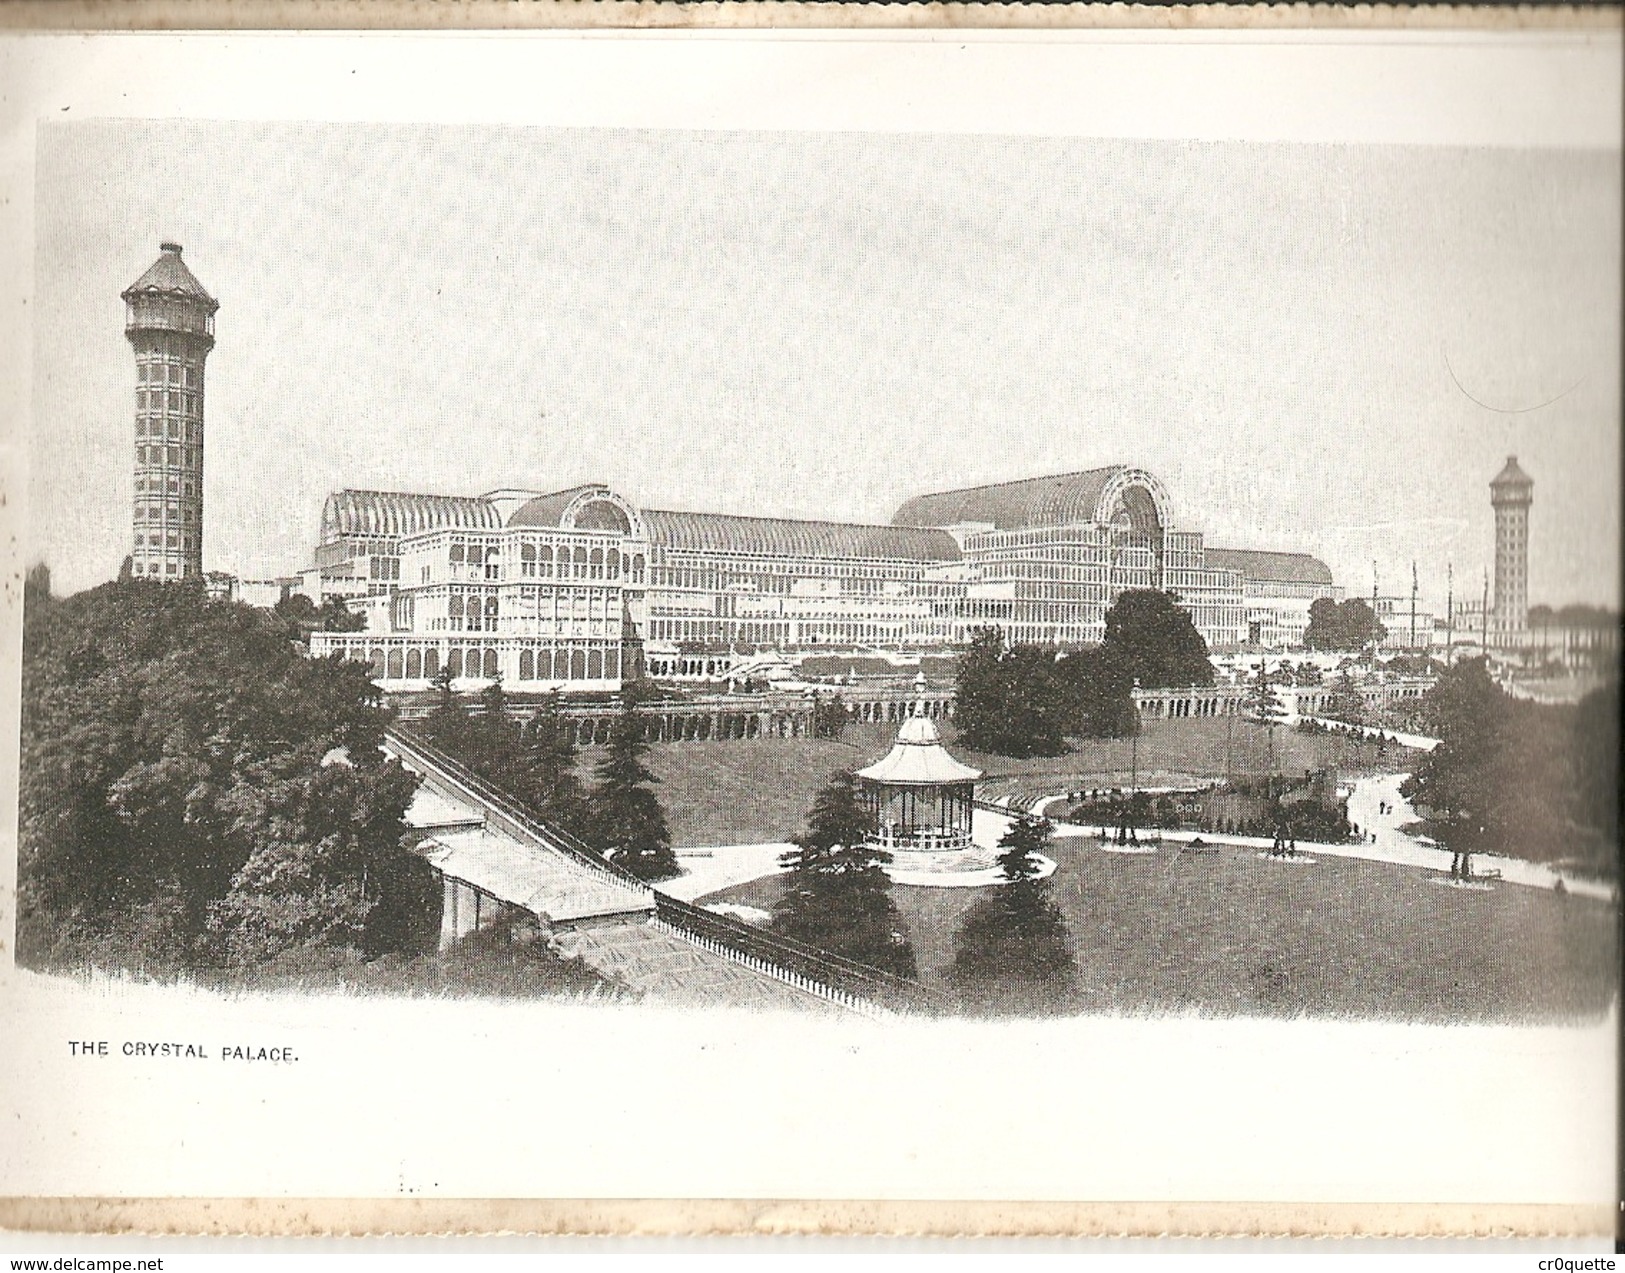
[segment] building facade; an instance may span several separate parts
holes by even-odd
[[[1303,647],[1312,602],[1320,599],[1343,600],[1343,589],[1334,585],[1331,572],[1324,563],[1307,554],[1214,548],[1206,550],[1205,558],[1208,566],[1238,573],[1243,580],[1244,644],[1265,649],[1289,649]]]
[[[1076,647],[1102,640],[1106,611],[1124,589],[1157,588],[1176,592],[1210,647],[1234,647],[1249,639],[1247,616],[1284,591],[1334,591],[1324,564],[1295,554],[1230,554],[1205,548],[1200,532],[1175,528],[1162,484],[1142,469],[1117,467],[929,495],[908,501],[887,526],[641,509],[600,483],[553,492],[506,490],[470,497],[350,490],[327,499],[314,565],[301,576],[313,601],[336,595],[367,618],[365,632],[312,634],[312,652],[366,659],[386,688],[420,689],[446,668],[463,682],[499,677],[512,689],[612,689],[641,669],[661,676],[701,659],[717,675],[751,652],[867,648],[923,652],[963,644],[978,627],[998,626],[1010,640]]]
[[[182,260],[181,245],[165,242],[158,260],[121,295],[126,304],[126,334],[134,352],[137,371],[131,571],[135,577],[171,581],[201,577],[204,515],[204,366],[214,342],[213,321],[218,306]]]

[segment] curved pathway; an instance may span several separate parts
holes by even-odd
[[[1451,851],[1399,829],[1418,820],[1414,809],[1399,793],[1407,774],[1380,774],[1355,780],[1348,799],[1348,818],[1365,834],[1375,834],[1375,840],[1337,844],[1299,840],[1299,848],[1319,855],[1357,858],[1448,873],[1452,859]],[[1499,871],[1504,882],[1551,890],[1561,878],[1567,891],[1604,900],[1616,900],[1616,889],[1608,883],[1570,877],[1537,862],[1491,854],[1474,854],[1475,869]],[[1208,843],[1269,849],[1272,839],[1209,832],[1161,831],[1162,842],[1176,847],[1199,836]],[[979,809],[976,836],[978,843],[995,843],[1010,819]],[[1055,836],[1098,836],[1102,828],[1055,823]],[[1035,808],[1046,808],[1061,797],[1052,796],[1035,803]],[[984,841],[984,834],[995,837]]]

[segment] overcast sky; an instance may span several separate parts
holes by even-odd
[[[32,549],[68,591],[111,577],[128,549],[134,373],[118,297],[172,237],[220,304],[206,400],[205,567],[265,578],[308,565],[325,495],[347,486],[458,493],[603,480],[642,506],[885,522],[904,499],[924,491],[1125,462],[1152,469],[1173,492],[1178,523],[1223,546],[1305,549],[1324,557],[1350,592],[1369,593],[1375,556],[1384,593],[1406,590],[1415,557],[1426,596],[1442,602],[1447,559],[1468,596],[1492,558],[1487,483],[1513,451],[1534,480],[1530,601],[1618,603],[1620,521],[1620,153],[846,134],[746,134],[114,121],[43,125],[38,138]]]

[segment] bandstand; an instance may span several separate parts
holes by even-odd
[[[935,722],[916,705],[914,713],[902,723],[892,750],[881,760],[857,773],[860,791],[872,822],[868,842],[893,856],[888,870],[896,879],[984,872],[994,865],[994,853],[973,843],[971,835],[974,806],[974,784],[982,772],[958,762],[943,746]],[[915,684],[923,690],[923,676]]]

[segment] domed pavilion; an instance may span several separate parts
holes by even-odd
[[[974,844],[971,837],[975,783],[982,771],[960,763],[944,748],[936,725],[916,702],[913,713],[902,723],[891,751],[883,759],[857,772],[860,791],[872,821],[868,843],[893,855],[891,872],[894,876],[986,871],[993,863],[995,854]],[[916,689],[923,690],[923,673],[916,678]]]

